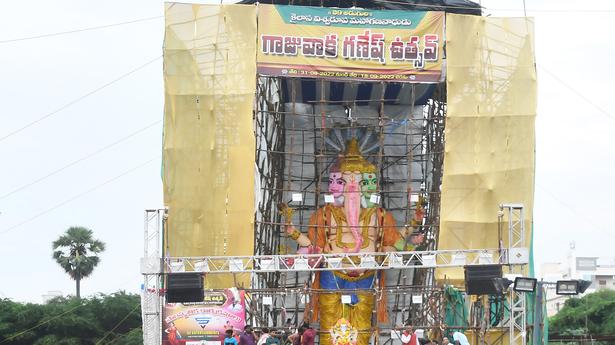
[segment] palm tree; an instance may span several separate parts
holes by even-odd
[[[100,259],[97,255],[105,250],[105,243],[92,238],[93,231],[84,227],[70,227],[65,233],[52,243],[53,257],[69,276],[76,281],[76,296],[80,299],[80,283],[81,279],[88,277],[99,263]]]

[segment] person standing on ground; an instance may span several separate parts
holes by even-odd
[[[456,344],[457,342],[461,345],[470,345],[470,344],[465,334],[457,331],[453,333],[453,340]]]
[[[278,332],[274,332],[276,331],[272,332],[271,336],[266,339],[266,341],[264,345],[281,345],[281,334]]]
[[[300,330],[299,328],[296,332],[288,336],[288,341],[290,341],[291,345],[301,345],[301,335]]]
[[[224,345],[238,345],[238,342],[233,333],[234,333],[232,329],[227,329],[225,332],[225,334]]]
[[[299,330],[299,334],[301,334],[301,345],[314,345],[315,338],[316,334],[315,330],[308,325],[310,324],[305,323],[305,324],[301,326]]]
[[[244,332],[241,333],[239,337],[239,345],[256,345],[256,339],[253,332],[252,328],[250,325],[246,325],[244,329]]]
[[[267,328],[262,328],[262,334],[259,338],[257,344],[258,345],[264,345],[269,337],[271,337],[271,335],[269,333],[269,329]]]
[[[404,331],[401,336],[401,340],[403,345],[418,345],[418,341],[417,337],[415,333],[410,325],[407,325]]]
[[[443,337],[442,341],[442,345],[450,345],[449,339],[447,337]]]

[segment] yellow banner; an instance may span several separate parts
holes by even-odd
[[[252,114],[256,80],[256,7],[243,5],[206,5],[165,3],[164,77],[165,81],[164,156],[163,176],[165,204],[170,210],[164,239],[166,254],[173,257],[253,255],[254,251],[254,226],[254,161],[255,143],[252,121]],[[250,286],[249,274],[229,275],[207,275],[205,283],[210,288],[226,288],[234,286]]]
[[[446,139],[441,196],[440,227],[438,249],[445,250],[498,248],[498,219],[499,203],[519,203],[524,205],[526,233],[524,247],[529,248],[532,235],[532,219],[534,188],[535,134],[536,99],[537,91],[533,31],[533,20],[529,18],[498,18],[447,14],[447,97]],[[437,279],[463,285],[464,275],[462,268],[443,268],[436,271]],[[504,232],[503,241],[504,247],[508,246],[508,235]]]
[[[258,41],[258,53],[257,57],[258,73],[263,75],[351,80],[370,80],[404,82],[429,83],[438,82],[441,78],[444,36],[444,12],[408,11],[388,11],[353,9],[338,9],[318,7],[275,5],[260,4],[259,8]]]

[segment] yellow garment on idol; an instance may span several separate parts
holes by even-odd
[[[332,344],[332,340],[329,331],[336,323],[340,318],[345,317],[358,331],[357,345],[368,345],[371,334],[372,318],[372,313],[374,309],[374,296],[370,293],[357,293],[360,302],[354,306],[341,304],[341,293],[325,293],[319,295],[320,323],[320,344]]]
[[[330,333],[331,329],[340,318],[344,317],[359,332],[356,345],[367,345],[371,336],[372,329],[372,317],[375,309],[374,297],[372,293],[367,291],[352,294],[353,303],[344,305],[341,301],[342,293],[335,290],[374,289],[376,282],[376,272],[372,271],[356,272],[357,271],[341,272],[324,271],[317,274],[314,287],[326,290],[331,290],[331,293],[320,293],[312,299],[313,321],[318,317],[320,326],[320,344],[325,345],[333,344]],[[361,209],[362,235],[365,241],[362,251],[379,251],[386,247],[393,247],[403,236],[397,231],[395,221],[391,214],[383,209]],[[334,251],[345,243],[340,243],[340,234],[347,231],[345,218],[341,208],[328,205],[316,211],[311,217],[308,238],[326,253]]]

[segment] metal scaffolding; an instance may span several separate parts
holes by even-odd
[[[232,267],[260,273],[253,275],[253,288],[263,291],[310,289],[317,268],[296,266],[309,258],[292,256],[297,246],[285,235],[283,219],[277,206],[287,202],[294,210],[293,225],[306,234],[310,217],[323,203],[327,187],[327,172],[339,154],[327,146],[326,139],[331,130],[360,130],[373,133],[377,138],[378,149],[364,156],[377,167],[380,205],[393,214],[399,229],[407,229],[424,234],[426,239],[421,248],[428,251],[400,254],[373,253],[370,258],[374,269],[389,269],[390,259],[400,257],[409,259],[386,275],[385,289],[401,286],[433,286],[433,266],[430,261],[457,265],[464,260],[459,252],[454,262],[453,254],[434,251],[437,247],[442,169],[444,153],[444,121],[446,113],[446,90],[444,82],[433,86],[426,100],[417,105],[417,86],[388,83],[332,82],[320,79],[308,81],[296,78],[258,77],[254,116],[256,147],[255,159],[258,173],[256,189],[257,198],[255,221],[255,256],[239,258],[200,258],[208,264],[208,270],[229,272]],[[289,295],[281,303],[285,306],[278,312],[273,312],[274,308],[253,308],[249,320],[256,326],[278,327],[286,320],[272,317],[272,313],[289,315],[295,324],[308,319],[298,297]],[[397,312],[391,313],[391,324],[397,325],[412,321],[420,324],[435,325],[436,319],[419,318],[407,292],[387,295],[389,309]],[[308,259],[327,263],[322,269],[335,269],[330,263],[337,260],[353,261],[347,258],[320,255]],[[343,89],[345,94],[367,88],[373,91],[364,97],[334,97],[335,90]],[[420,219],[411,226],[420,199],[424,212]],[[468,261],[477,263],[480,255],[468,254]],[[501,253],[494,250],[491,254],[499,263]],[[401,88],[396,97],[391,97],[391,90]],[[195,262],[195,258],[183,258],[188,262]],[[253,301],[260,301],[258,296],[253,296]],[[308,95],[307,85],[313,93]]]

